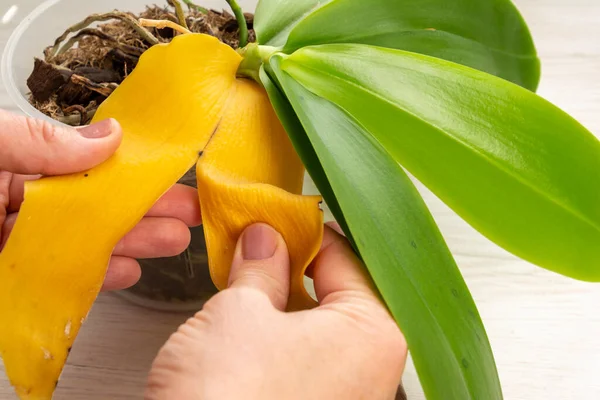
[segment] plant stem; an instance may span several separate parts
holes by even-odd
[[[208,13],[208,9],[205,8],[197,5],[195,4],[190,0],[181,0],[189,7],[187,8],[193,9],[199,12],[206,14]]]
[[[143,19],[139,20],[141,26],[148,27],[152,27],[160,29],[166,28],[170,28],[180,33],[184,34],[188,34],[192,33],[190,30],[172,21],[168,20],[161,20]]]
[[[239,27],[239,47],[241,48],[245,47],[248,43],[248,28],[246,20],[243,12],[241,8],[238,4],[236,0],[226,0],[230,6],[237,20]]]
[[[245,47],[237,50],[238,54],[240,54],[243,59],[238,68],[237,72],[237,76],[250,78],[261,84],[259,73],[261,66],[268,61],[272,54],[273,54],[280,50],[279,48],[268,46],[260,46],[254,42]]]
[[[184,12],[181,4],[179,0],[168,0],[168,3],[175,8],[177,17],[180,25],[189,30]]]

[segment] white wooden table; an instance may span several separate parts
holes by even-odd
[[[600,286],[573,281],[544,271],[517,259],[489,242],[469,227],[432,195],[422,190],[460,266],[479,308],[494,350],[506,400],[544,400],[553,399],[600,400],[600,312]],[[110,294],[100,296],[77,341],[55,396],[58,400],[135,399],[141,398],[147,372],[154,355],[165,340],[188,315],[156,312],[133,306]],[[600,137],[600,3],[596,0],[515,0],[531,27],[543,62],[543,78],[539,93],[567,111]],[[405,385],[410,399],[424,399],[414,368],[409,364],[405,377]],[[0,399],[12,399],[13,395],[0,364]],[[40,0],[0,0],[0,18],[13,2],[20,4],[36,2]],[[0,82],[0,108],[14,109]],[[10,30],[0,22],[0,48],[5,44]]]

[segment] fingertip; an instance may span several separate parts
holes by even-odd
[[[189,247],[191,240],[191,233],[186,224],[179,220],[174,218],[145,217],[126,235],[117,244],[113,252],[114,255],[129,257],[140,259],[174,257],[182,253]]]
[[[3,151],[7,154],[6,160],[0,159],[0,167],[14,173],[30,175],[40,174],[46,176],[71,174],[91,169],[109,159],[115,152],[121,144],[123,134],[120,126],[116,120],[109,119],[81,128],[74,128],[56,124],[43,120],[21,117],[12,121],[10,127],[13,140],[9,141],[5,149],[0,149],[0,157]]]
[[[344,299],[344,294],[359,293],[369,298],[378,299],[371,280],[363,264],[345,237],[341,235],[328,226],[325,227],[323,243],[320,251],[312,264],[312,274],[318,301],[322,304],[327,304],[331,299],[336,300]]]
[[[201,209],[197,189],[183,184],[176,184],[159,199],[155,205],[151,208],[147,214],[148,217],[162,217],[175,218],[181,220],[189,227],[193,228],[202,224]]]
[[[84,169],[91,168],[105,161],[113,155],[119,147],[123,138],[123,133],[122,128],[118,121],[112,118],[109,118],[81,128],[77,128],[79,139],[78,141],[81,145],[86,147],[88,152],[86,161],[81,161],[88,163]]]
[[[241,235],[237,243],[230,272],[228,287],[248,287],[256,289],[268,296],[275,308],[285,310],[288,300],[290,284],[290,262],[287,246],[281,234],[268,225],[260,223],[247,227]]]
[[[340,242],[342,244],[346,243],[346,239],[341,229],[337,223],[326,223],[324,228],[323,239],[320,250],[321,252],[328,247],[333,244]]]
[[[129,288],[137,283],[141,277],[141,268],[138,262],[134,259],[126,257],[114,256],[111,259],[109,266],[102,289],[103,292],[110,291],[123,290]]]
[[[117,120],[113,118],[109,118],[96,122],[92,124],[77,128],[76,129],[83,138],[90,139],[100,139],[109,138],[113,140],[118,139],[122,136],[122,130],[121,126]]]
[[[343,239],[342,234],[338,232],[335,228],[340,226],[336,224],[338,223],[329,222],[324,226],[322,243],[318,254],[313,260],[305,271],[305,275],[310,278],[314,280],[314,271],[317,260],[322,251],[337,241]]]
[[[247,261],[267,260],[273,257],[282,241],[282,237],[277,231],[267,224],[258,223],[250,226],[244,230],[239,241],[238,241],[241,245],[237,254],[241,256],[242,260]]]
[[[165,251],[160,257],[174,257],[181,254],[190,246],[191,240],[191,232],[187,225],[178,219],[172,218],[160,218],[157,219],[162,226],[158,238],[162,243],[161,248]]]
[[[56,132],[52,135],[57,139],[46,140],[37,151],[45,151],[45,155],[32,157],[42,160],[27,172],[31,174],[56,175],[73,174],[91,169],[107,161],[117,150],[121,144],[123,136],[121,125],[114,119],[109,118],[87,126],[75,128],[60,126],[46,128],[46,130]]]

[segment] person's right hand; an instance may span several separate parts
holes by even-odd
[[[392,400],[396,395],[407,356],[406,342],[398,327],[377,295],[367,274],[345,238],[327,227],[322,248],[313,265],[314,283],[320,306],[312,310],[290,313],[284,313],[289,293],[289,257],[284,239],[268,225],[258,224],[250,227],[244,232],[237,246],[231,271],[229,288],[214,296],[197,315],[189,320],[168,340],[153,363],[145,395],[146,400],[220,400],[231,399],[290,400],[353,399]]]

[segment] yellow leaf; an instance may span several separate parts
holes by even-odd
[[[138,223],[151,206],[197,162],[201,153],[210,142],[200,163],[202,194],[212,273],[218,286],[223,289],[234,236],[250,222],[261,221],[270,223],[280,230],[288,241],[295,274],[294,289],[302,295],[295,295],[294,303],[310,305],[303,296],[298,277],[320,245],[321,215],[317,204],[320,199],[298,196],[301,185],[302,168],[261,89],[251,83],[237,80],[235,75],[241,58],[235,51],[210,36],[193,34],[176,37],[170,45],[158,45],[145,52],[135,70],[100,107],[94,121],[115,117],[121,124],[124,132],[123,143],[114,156],[100,166],[79,174],[46,178],[27,184],[25,199],[15,226],[0,257],[0,351],[8,375],[21,399],[50,399],[74,340],[101,287],[112,251],[119,240]]]
[[[315,303],[305,291],[303,281],[305,269],[318,251],[322,238],[322,212],[319,207],[320,197],[301,196],[304,168],[275,113],[264,90],[251,80],[237,80],[235,93],[213,138],[208,145],[197,165],[197,177],[212,278],[218,289],[226,288],[236,243],[243,230],[252,223],[263,222],[272,226],[282,234],[288,246],[292,271],[291,280],[291,293],[288,309],[295,310],[313,307]]]

